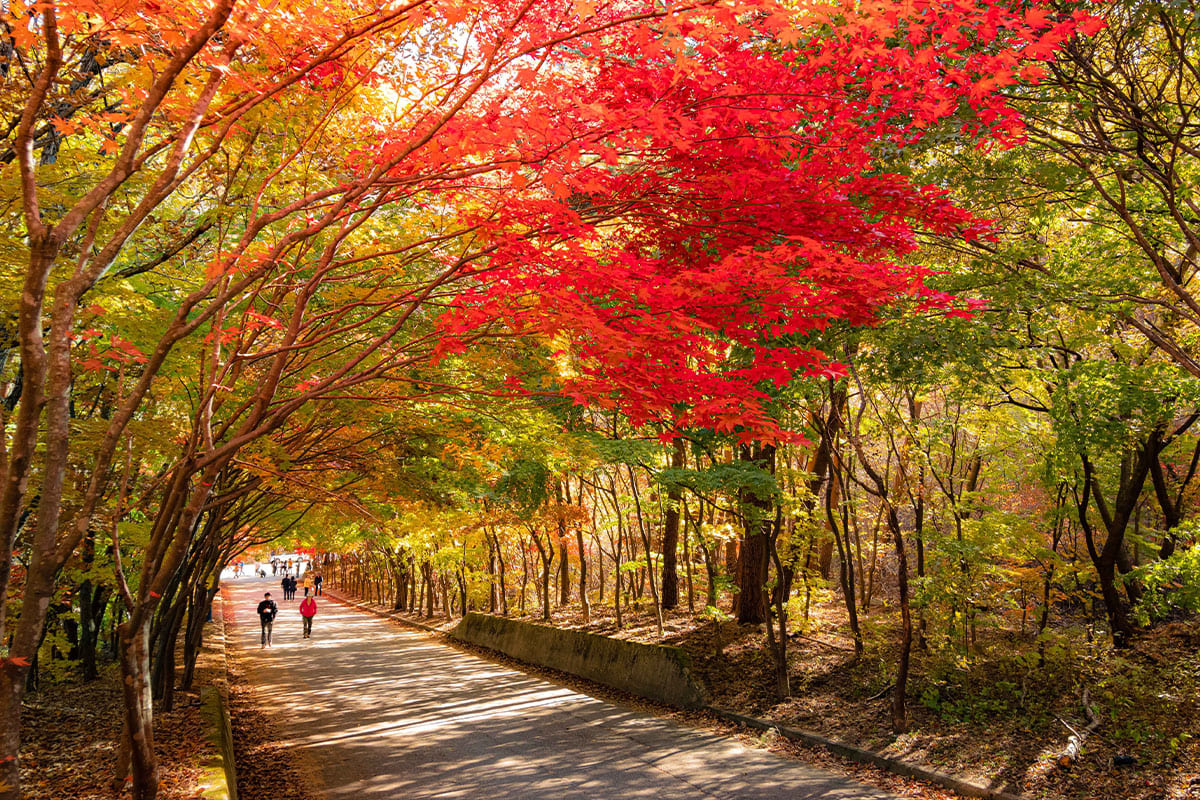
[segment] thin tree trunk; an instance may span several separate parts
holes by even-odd
[[[787,660],[788,628],[787,602],[789,593],[785,591],[774,594],[774,619],[778,626],[777,634],[770,618],[766,624],[768,644],[774,658],[777,696],[782,700],[791,697]],[[783,565],[778,555],[777,544],[782,517],[782,506],[776,503],[776,516],[768,540],[771,560],[775,567],[777,577],[782,574]]]
[[[672,482],[666,493],[667,500],[664,515],[664,522],[662,546],[662,578],[661,607],[666,610],[674,610],[678,604],[678,586],[677,553],[680,530],[682,487],[676,482]],[[685,451],[686,442],[681,436],[674,439],[671,460],[671,468],[678,470],[684,466]]]
[[[637,482],[631,466],[627,465],[640,533],[647,559],[647,566],[645,572],[648,579],[654,608],[658,635],[660,639],[664,636],[664,624],[660,597],[655,582],[650,537],[643,519],[640,498],[640,494],[637,488]]]
[[[425,573],[425,583],[427,607],[426,618],[433,618],[435,614],[435,583],[432,565],[429,561],[422,565]]]
[[[588,589],[588,567],[583,528],[582,522],[576,521],[575,526],[576,540],[579,562],[579,592],[581,608],[584,621],[590,621],[591,607]],[[583,496],[583,479],[581,475],[579,488],[576,499],[582,514]]]
[[[687,598],[689,613],[695,613],[695,596],[693,572],[694,568],[690,543],[689,524],[691,519],[687,513],[686,500],[681,498],[681,508],[683,531],[684,563],[685,562]]]
[[[542,567],[542,571],[540,583],[540,592],[542,608],[542,620],[548,622],[552,620],[551,609],[551,593],[550,589],[551,579],[551,566],[554,556],[553,546],[548,538],[547,542],[543,543],[538,535],[531,531],[531,536],[538,551]]]
[[[496,613],[498,606],[498,593],[496,575],[496,557],[494,541],[491,535],[485,532],[485,538],[488,548],[488,582],[489,588],[488,611],[492,614]]]
[[[567,529],[565,516],[563,512],[564,503],[570,506],[569,483],[565,489],[566,493],[564,498],[564,482],[561,478],[556,483],[556,499],[558,503],[557,525],[558,545],[560,561],[559,565],[558,584],[559,592],[558,603],[560,607],[568,605],[570,598],[570,586],[569,563],[567,543]]]
[[[869,462],[861,442],[856,437],[852,440],[859,463],[874,486],[873,492],[880,499],[889,529],[892,533],[897,562],[899,603],[901,612],[901,638],[897,672],[893,695],[891,715],[892,728],[894,732],[901,733],[907,730],[906,697],[913,636],[913,628],[910,605],[907,558],[903,530],[894,505],[890,502],[888,481]]]
[[[850,542],[848,519],[848,508],[841,503],[842,520],[839,526],[835,513],[835,508],[838,504],[836,497],[842,482],[840,475],[835,469],[832,474],[833,479],[828,484],[825,495],[825,509],[828,523],[838,549],[840,562],[839,579],[853,637],[855,653],[860,656],[864,650],[864,645],[855,598],[854,561],[849,552]]]
[[[900,523],[889,503],[888,520],[893,536],[897,559],[899,601],[901,612],[901,647],[892,707],[892,727],[894,732],[901,733],[907,730],[908,725],[906,715],[906,691],[911,655],[913,632],[910,605],[907,562],[904,539]]]
[[[501,605],[501,612],[506,618],[509,614],[508,595],[506,581],[506,562],[499,538],[497,535],[495,540],[498,559],[499,579],[500,583],[499,590],[499,597]]]

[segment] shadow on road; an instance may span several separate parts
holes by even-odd
[[[302,640],[298,601],[280,602],[273,649],[260,650],[254,608],[270,581],[240,581],[226,591],[238,623],[234,641],[269,713],[278,714],[292,746],[302,749],[322,777],[329,800],[345,798],[547,798],[811,798],[815,800],[886,798],[882,792],[739,743],[609,704],[439,644],[424,634],[407,631],[369,614],[329,601],[322,603],[311,640]]]

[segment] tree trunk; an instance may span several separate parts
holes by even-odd
[[[664,610],[674,610],[678,605],[678,584],[677,553],[680,530],[682,487],[677,483],[671,483],[666,493],[667,501],[665,510],[662,546],[663,561],[661,587],[661,605]],[[684,467],[685,449],[686,444],[684,438],[679,437],[674,440],[671,461],[671,468],[678,469]]]
[[[620,630],[623,626],[622,609],[622,592],[623,580],[621,571],[622,557],[622,541],[621,518],[616,500],[617,496],[614,480],[612,491],[617,524],[614,567],[614,610],[616,627]]]
[[[773,609],[774,621],[778,626],[778,633],[775,632],[775,625],[769,617],[766,624],[768,645],[772,653],[775,665],[776,687],[777,696],[782,700],[791,697],[787,658],[788,633],[787,628],[787,601],[790,593],[785,590],[776,593],[773,599]],[[782,517],[782,506],[776,503],[776,515],[768,537],[769,555],[775,567],[777,577],[782,574],[783,564],[778,554],[777,543]]]
[[[924,495],[919,492],[914,511],[914,536],[916,547],[916,567],[919,584],[925,577],[924,514]],[[927,637],[927,623],[925,615],[924,606],[920,606],[918,614],[918,646],[923,652],[928,652]],[[924,469],[922,465],[921,472],[922,476]]]
[[[402,572],[402,568],[398,568],[395,580],[395,592],[393,606],[393,610],[402,611],[406,610],[406,602],[408,594],[407,576]]]
[[[759,624],[767,621],[767,601],[766,586],[769,558],[769,538],[773,500],[769,497],[763,498],[744,488],[739,493],[739,499],[744,517],[743,536],[741,549],[737,611],[738,622],[745,624]],[[757,443],[739,445],[740,461],[757,464],[773,475],[775,450],[773,445]]]
[[[503,551],[498,537],[494,537],[498,561],[499,575],[499,596],[501,607],[501,612],[506,618],[509,614],[508,595],[506,581],[506,564]]]
[[[903,532],[893,507],[888,502],[888,524],[892,532],[897,560],[899,602],[901,611],[901,647],[892,705],[892,727],[894,732],[901,733],[907,731],[906,706],[907,679],[909,671],[913,634],[909,593],[907,561]]]
[[[0,743],[5,754],[20,754],[20,729],[19,725],[22,699],[29,668],[29,662],[16,659],[0,659]],[[0,760],[0,800],[19,800],[19,758],[13,757]]]
[[[464,569],[460,568],[456,574],[459,592],[460,608],[461,616],[465,617],[468,611],[468,588]]]
[[[185,644],[185,667],[181,685],[181,690],[188,691],[192,688],[198,654],[202,643],[203,627],[209,616],[209,612],[216,595],[219,590],[219,578],[213,578],[211,586],[200,585],[197,589],[199,600],[189,609],[189,619]]]
[[[426,618],[431,618],[434,616],[435,594],[435,584],[432,566],[428,561],[423,566],[425,577],[425,582],[427,606]]]
[[[861,655],[864,650],[864,645],[855,597],[854,561],[850,552],[851,545],[849,529],[848,508],[839,502],[839,489],[842,482],[840,474],[835,472],[826,489],[825,498],[825,508],[827,520],[838,549],[840,562],[839,579],[846,607],[856,655]],[[841,525],[835,515],[835,507],[841,506]]]
[[[129,733],[128,740],[132,778],[132,795],[135,800],[154,800],[158,786],[158,775],[153,736],[148,644],[149,620],[134,626],[132,619],[120,625],[119,632],[120,642],[119,646],[126,725]]]
[[[81,589],[80,636],[80,657],[82,664],[82,674],[85,681],[95,680],[99,677],[97,665],[97,651],[108,597],[106,588],[102,585],[92,586],[91,581],[85,581]]]
[[[416,562],[414,557],[410,556],[408,560],[408,566],[407,571],[410,576],[409,595],[408,609],[419,616],[420,612],[419,602],[420,598],[419,589],[419,577],[416,570]]]
[[[648,531],[643,519],[639,492],[637,488],[636,478],[630,465],[627,465],[639,528],[641,538],[646,556],[646,568],[643,574],[649,582],[656,618],[657,633],[660,640],[664,635],[664,626],[660,596],[656,587],[652,558],[652,549]]]
[[[520,544],[522,569],[521,588],[520,594],[518,598],[518,610],[519,614],[524,615],[526,609],[529,578],[529,555],[526,542],[522,540]]]
[[[579,591],[580,601],[584,622],[589,621],[591,612],[590,599],[588,593],[588,568],[583,528],[582,523],[576,522],[575,527],[579,564]],[[582,506],[583,500],[582,477],[576,501]]]
[[[547,622],[551,621],[551,594],[550,590],[551,578],[551,566],[554,556],[553,546],[548,536],[547,542],[543,543],[536,533],[531,532],[531,536],[537,548],[542,567],[542,571],[539,590],[542,607],[542,620]]]
[[[558,603],[560,607],[568,605],[570,598],[570,583],[568,549],[566,546],[567,538],[566,520],[563,511],[563,503],[570,505],[569,488],[567,484],[566,495],[564,499],[564,482],[559,478],[556,482],[556,498],[558,502],[557,529],[558,546],[560,560],[559,565],[558,584],[559,592]]]
[[[1115,646],[1121,648],[1129,646],[1135,630],[1124,602],[1116,585],[1116,567],[1124,542],[1125,529],[1150,468],[1148,459],[1156,437],[1152,437],[1139,450],[1134,459],[1127,457],[1122,465],[1122,480],[1111,510],[1101,494],[1091,461],[1086,455],[1081,455],[1083,470],[1083,491],[1077,503],[1079,523],[1099,582],[1106,613]],[[1089,514],[1089,510],[1093,497],[1104,524],[1107,536],[1102,546],[1097,542]],[[1157,459],[1157,449],[1152,457]]]
[[[496,576],[496,556],[493,538],[485,532],[485,538],[488,548],[488,580],[489,588],[488,609],[490,614],[495,614],[498,607],[498,596]]]
[[[686,589],[689,613],[694,613],[695,609],[694,568],[688,526],[690,517],[687,513],[686,502],[681,500],[681,511],[683,530],[683,541]]]
[[[870,462],[861,442],[856,438],[852,438],[858,462],[874,486],[874,494],[878,498],[889,529],[892,534],[897,561],[899,603],[901,611],[901,644],[891,712],[892,730],[898,734],[907,730],[906,706],[907,681],[910,665],[913,630],[910,605],[907,560],[903,530],[894,505],[890,499],[888,482]]]
[[[161,628],[157,645],[157,650],[151,676],[153,690],[152,697],[161,701],[162,711],[171,711],[173,707],[174,681],[176,669],[175,651],[179,632],[183,622],[186,602],[181,596],[158,621]]]

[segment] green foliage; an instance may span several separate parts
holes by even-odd
[[[930,661],[926,682],[918,688],[920,703],[942,717],[955,721],[982,724],[999,719],[1016,722],[1025,728],[1042,730],[1055,723],[1054,711],[1064,687],[1075,686],[1080,665],[1076,654],[1065,648],[1047,647],[1045,664],[1038,666],[1036,653],[1004,653],[984,661],[974,662],[962,655],[947,653]]]
[[[682,487],[700,494],[721,493],[734,494],[746,489],[759,499],[769,499],[777,496],[779,488],[775,477],[761,467],[749,462],[735,461],[731,463],[718,463],[701,470],[678,468],[666,468],[658,471],[655,477],[656,482],[665,488]]]
[[[660,455],[661,447],[656,441],[636,438],[610,438],[595,432],[581,432],[578,437],[592,449],[596,457],[605,463],[636,466],[655,462]]]
[[[529,460],[519,460],[514,462],[497,482],[494,488],[494,493],[497,497],[502,498],[528,513],[539,508],[549,499],[550,472],[545,464]]]
[[[728,622],[735,618],[731,615],[726,613],[714,606],[709,605],[705,607],[699,616],[705,619],[717,623]]]
[[[1140,566],[1131,572],[1125,579],[1140,581],[1145,592],[1134,609],[1135,616],[1140,624],[1146,625],[1166,619],[1176,612],[1200,613],[1200,548],[1195,546],[1175,553],[1167,559]],[[1198,521],[1193,519],[1187,526],[1194,529]]]
[[[935,683],[925,687],[920,696],[920,702],[929,709],[943,716],[960,721],[982,722],[992,718],[1001,717],[1009,715],[1019,700],[1017,693],[1019,686],[1011,681],[999,680],[980,687],[978,693],[957,699],[948,685]]]
[[[1089,360],[1077,362],[1057,374],[1050,400],[1061,446],[1074,449],[1097,448],[1121,448],[1143,437],[1156,425],[1170,419],[1177,409],[1195,405],[1200,398],[1200,383],[1181,375],[1176,369],[1159,364],[1133,365],[1116,361]]]
[[[1161,720],[1170,718],[1175,705],[1172,692],[1181,689],[1163,681],[1165,677],[1142,659],[1129,658],[1112,652],[1106,656],[1103,664],[1097,666],[1103,672],[1096,681],[1092,696],[1104,725],[1106,737],[1118,746],[1140,752],[1146,760],[1160,760],[1168,757],[1172,749],[1170,742],[1177,732],[1161,726]]]

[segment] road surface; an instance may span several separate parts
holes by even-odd
[[[679,798],[781,800],[896,800],[892,795],[766,751],[599,700],[438,643],[434,637],[322,597],[311,640],[302,639],[298,600],[284,602],[277,581],[243,578],[226,583],[225,608],[237,621],[228,638],[266,710],[286,718],[285,733],[321,781],[327,800],[446,798],[571,800],[587,798]],[[255,607],[267,590],[280,606],[271,649],[261,649]]]

